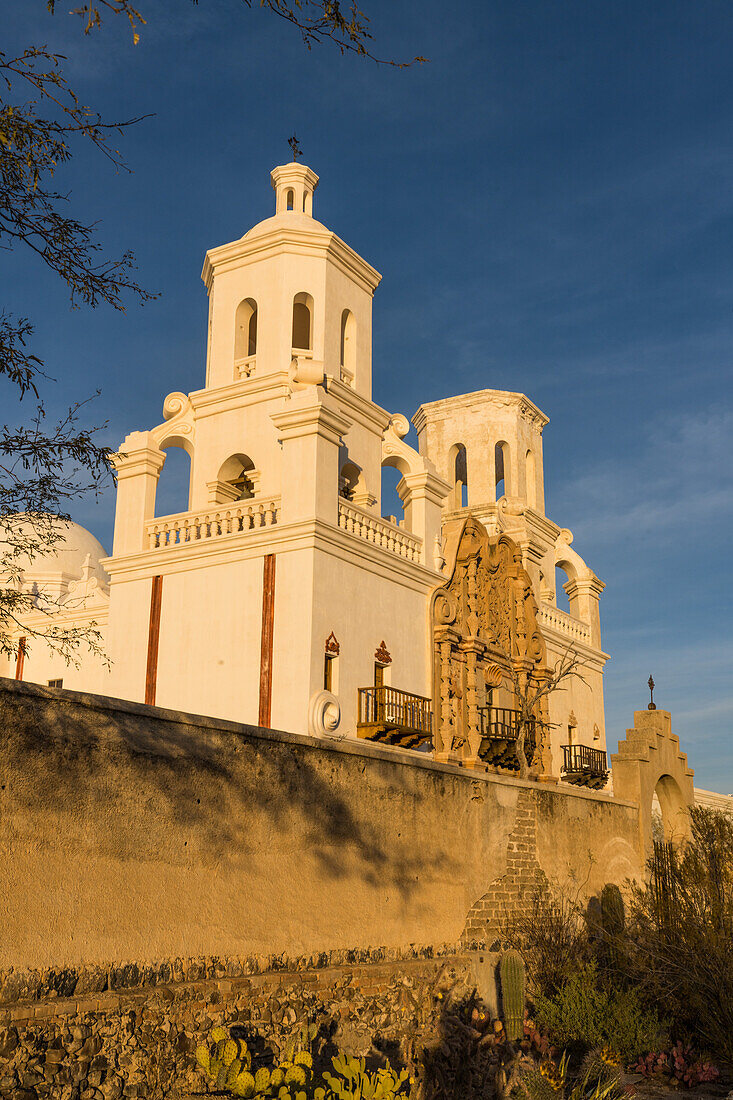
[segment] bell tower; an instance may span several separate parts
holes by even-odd
[[[209,319],[206,389],[219,389],[252,379],[318,383],[328,376],[342,382],[367,399],[371,399],[372,298],[382,276],[340,238],[313,217],[314,194],[320,178],[306,165],[294,162],[274,167],[270,177],[275,194],[275,214],[248,231],[241,239],[208,251],[202,274],[209,296]]]

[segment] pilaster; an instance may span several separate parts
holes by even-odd
[[[309,519],[319,519],[334,526],[338,525],[339,448],[342,438],[352,422],[341,414],[335,401],[320,387],[309,387],[294,394],[287,403],[284,411],[272,415],[271,419],[277,429],[282,447],[281,492],[282,523],[289,523]]]

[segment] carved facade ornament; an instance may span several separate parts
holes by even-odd
[[[195,414],[189,397],[181,392],[173,392],[166,397],[163,407],[164,422],[151,430],[149,434],[152,441],[160,448],[177,444],[182,446],[192,455],[195,439]]]
[[[487,743],[497,730],[492,708],[516,709],[514,684],[517,677],[525,684],[541,680],[546,674],[546,648],[537,620],[537,609],[529,575],[523,567],[520,548],[507,535],[491,536],[479,521],[470,516],[445,525],[447,570],[450,579],[434,592],[431,604],[431,632],[433,640],[434,680],[433,704],[436,724],[435,750],[439,758],[457,760],[472,767],[488,759]],[[547,771],[546,747],[538,744],[538,770]],[[504,697],[493,702],[490,692],[504,688]]]
[[[332,631],[325,642],[325,653],[329,655],[338,656],[340,652],[340,645],[334,633]]]
[[[374,654],[375,658],[380,664],[385,665],[391,664],[392,660],[391,656],[386,647],[385,641],[383,639]]]

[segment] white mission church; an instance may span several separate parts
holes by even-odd
[[[606,761],[599,603],[603,585],[574,549],[572,534],[545,515],[542,442],[547,417],[523,394],[487,389],[421,405],[413,417],[418,447],[408,446],[406,416],[389,412],[372,399],[372,298],[381,278],[376,270],[312,215],[318,176],[307,166],[292,162],[271,172],[276,212],[237,240],[208,251],[202,272],[210,303],[204,388],[165,397],[162,424],[127,435],[116,459],[118,482],[113,551],[110,557],[92,534],[73,524],[60,551],[30,563],[22,583],[50,589],[59,599],[59,622],[98,624],[111,665],[82,652],[80,668],[68,667],[37,639],[21,645],[18,660],[0,667],[1,675],[313,736],[366,737],[472,767],[512,771],[517,769],[518,692],[542,683],[562,653],[575,652],[583,665],[583,678],[574,678],[538,709],[526,752],[535,775],[598,786],[606,780]],[[156,489],[169,447],[184,447],[191,460],[188,510],[176,515],[156,516]],[[396,467],[404,517],[383,516],[381,481],[384,466]],[[570,613],[556,607],[556,567],[565,572]]]

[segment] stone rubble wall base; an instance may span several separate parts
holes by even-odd
[[[329,1024],[335,1045],[357,1056],[378,1049],[391,1056],[411,1038],[419,1021],[427,1021],[447,990],[475,985],[470,958],[456,954],[438,958],[413,958],[303,970],[290,969],[230,978],[226,977],[19,1003],[0,1007],[0,1097],[4,1100],[158,1100],[207,1091],[206,1080],[196,1067],[194,1057],[196,1045],[206,1040],[214,1026],[245,1025],[280,1048],[305,1020],[321,1019]]]

